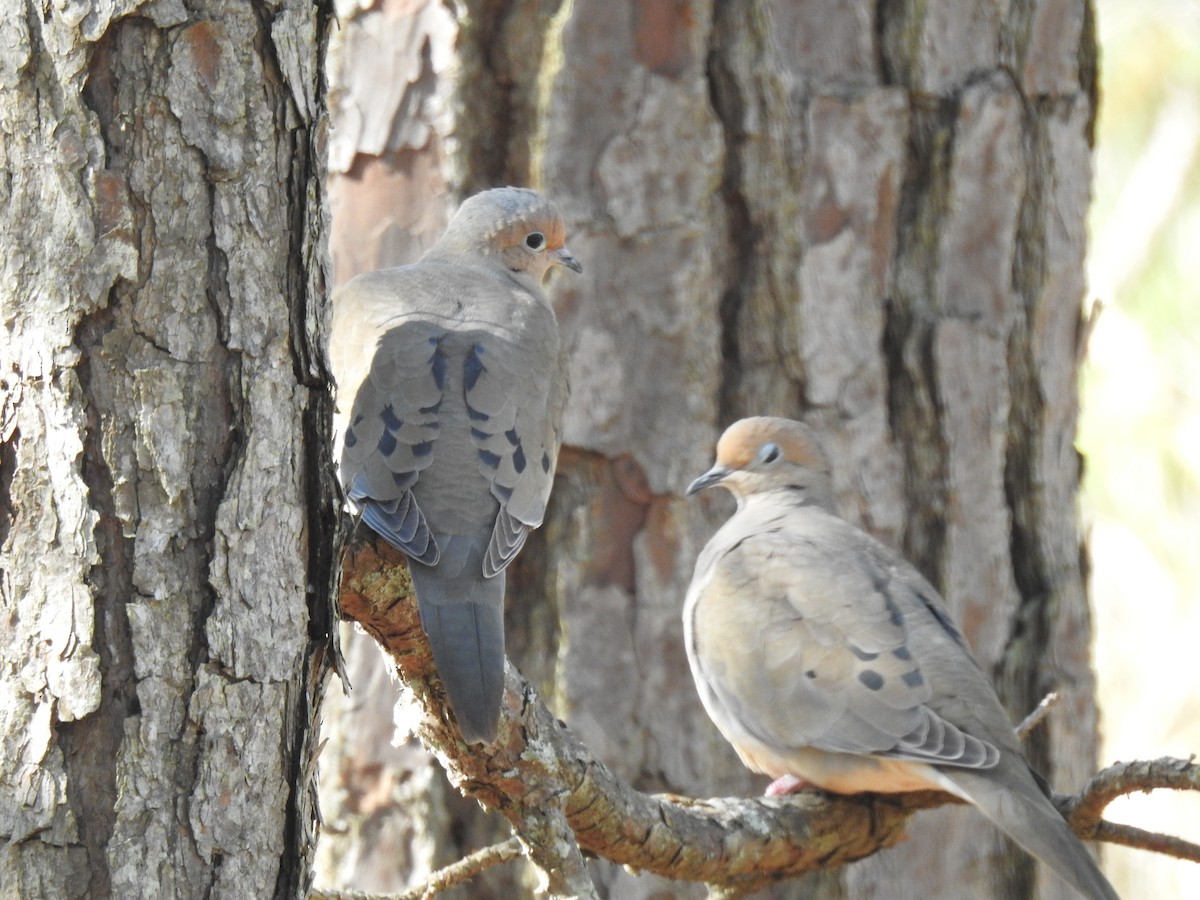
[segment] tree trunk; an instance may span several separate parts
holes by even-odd
[[[1080,466],[1073,448],[1095,73],[1092,9],[1085,0],[1009,4],[773,2],[469,2],[459,23],[433,0],[422,5],[387,3],[348,22],[347,46],[391,33],[406,41],[394,56],[346,55],[333,130],[337,277],[411,259],[444,221],[443,189],[460,196],[505,182],[540,185],[567,213],[568,244],[585,265],[585,277],[556,285],[555,302],[572,355],[566,444],[547,521],[514,565],[508,604],[510,655],[587,745],[638,788],[704,795],[761,791],[701,712],[682,651],[680,609],[696,555],[729,505],[681,498],[685,484],[708,467],[718,429],[745,414],[803,417],[828,438],[842,510],[913,560],[944,592],[1016,720],[1052,688],[1064,699],[1028,746],[1033,762],[1059,790],[1075,790],[1093,769],[1096,725],[1084,567],[1075,509]],[[1006,845],[973,810],[944,808],[913,820],[910,842],[833,875],[774,889],[773,896],[870,897],[1061,896],[1065,888]],[[465,833],[435,795],[406,839],[413,862],[380,877],[417,877]],[[634,898],[686,890],[599,864],[596,875],[608,897]],[[362,777],[401,785],[355,737],[354,753],[374,768],[344,762],[337,788],[363,798]],[[394,787],[389,799],[370,807],[398,835],[404,792]],[[347,826],[367,844],[335,851],[337,858],[386,860],[360,826]],[[403,89],[386,96],[375,87],[399,59],[409,63]],[[512,896],[505,882],[493,880],[490,896]]]
[[[325,452],[330,406],[324,367],[324,152],[314,127],[324,112],[319,47],[324,12],[300,0],[258,6],[215,0],[206,3],[6,4],[0,63],[0,253],[3,263],[0,359],[0,580],[3,746],[0,756],[0,831],[7,848],[0,866],[0,893],[7,897],[298,897],[305,893],[315,827],[314,726],[324,679],[336,510]]]

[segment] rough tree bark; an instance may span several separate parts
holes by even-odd
[[[695,555],[726,509],[680,497],[689,479],[707,467],[719,427],[746,413],[803,416],[830,439],[840,500],[849,516],[904,552],[943,590],[1016,720],[1053,687],[1065,698],[1029,745],[1034,762],[1060,790],[1075,790],[1094,769],[1096,730],[1084,570],[1075,505],[1080,467],[1073,446],[1096,60],[1091,9],[1086,0],[1020,0],[1014,3],[642,0],[631,3],[466,1],[459,22],[439,2],[346,7],[346,44],[333,137],[336,277],[411,259],[442,221],[444,189],[457,196],[500,183],[537,184],[561,204],[586,277],[557,287],[556,303],[573,355],[566,441],[548,521],[518,561],[509,594],[510,656],[586,744],[635,787],[703,796],[759,790],[699,710],[683,653],[679,613]],[[1060,885],[1011,851],[972,810],[945,808],[913,819],[910,842],[832,875],[774,889],[774,896],[1060,896]],[[337,860],[377,860],[369,886],[383,888],[432,863],[432,854],[473,850],[436,792],[407,839],[416,871],[382,871],[377,844],[329,850]],[[345,756],[333,780],[396,835],[403,781],[355,739],[353,751],[369,768]],[[664,889],[662,882],[601,866],[597,877],[608,896],[638,899]],[[401,39],[394,54],[368,55],[391,34]],[[399,71],[403,90],[377,89]],[[511,886],[496,880],[493,896],[511,896]]]
[[[99,5],[5,2],[0,43],[0,323],[0,682],[0,837],[0,893],[7,897],[298,897],[306,891],[316,815],[312,765],[317,707],[327,669],[321,636],[328,631],[336,505],[321,475],[330,408],[323,360],[325,219],[321,190],[325,152],[316,130],[325,102],[320,50],[324,11],[305,0],[254,3],[129,0]]]

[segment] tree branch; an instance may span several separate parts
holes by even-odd
[[[1116,763],[1093,776],[1077,796],[1056,799],[1056,805],[1081,837],[1124,845],[1200,862],[1200,845],[1177,838],[1102,820],[1103,810],[1117,797],[1137,791],[1148,792],[1157,789],[1189,790],[1200,791],[1200,767],[1193,756],[1187,760],[1165,757],[1156,760]]]
[[[1088,780],[1078,797],[1072,800],[1067,814],[1075,828],[1086,830],[1099,822],[1104,809],[1117,797],[1137,791],[1149,792],[1154,789],[1200,790],[1200,767],[1195,764],[1195,755],[1186,760],[1166,757],[1151,761],[1138,761],[1113,764]]]
[[[734,889],[734,893],[817,870],[836,868],[899,842],[912,812],[959,801],[942,792],[838,797],[810,791],[782,798],[689,798],[673,795],[647,795],[633,790],[596,759],[542,703],[533,687],[510,665],[507,670],[504,707],[498,740],[490,746],[466,746],[452,723],[420,623],[403,558],[384,543],[354,545],[345,558],[341,600],[344,613],[377,639],[390,655],[421,710],[414,732],[438,758],[455,787],[506,817],[532,857],[551,878],[551,889],[580,890],[581,850],[637,870]],[[1174,853],[1173,839],[1137,838],[1128,831],[1100,820],[1102,809],[1115,795],[1158,786],[1198,790],[1200,768],[1188,761],[1162,760],[1111,767],[1093,778],[1079,797],[1060,798],[1057,803],[1081,837],[1127,843],[1191,858],[1191,845],[1178,841],[1182,852]]]

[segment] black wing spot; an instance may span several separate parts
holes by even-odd
[[[877,691],[883,688],[884,682],[884,678],[876,671],[868,669],[858,673],[858,680],[871,691]]]
[[[543,472],[548,474],[550,470],[550,458],[547,452],[543,450],[541,461],[541,465]]]
[[[431,371],[435,384],[440,391],[444,388],[446,369],[446,360],[440,346],[440,339],[436,338],[430,338],[429,341],[435,348],[431,361]]]
[[[467,408],[468,416],[471,421],[486,421],[491,417],[486,413],[480,412],[468,406]]]
[[[397,440],[392,432],[385,430],[381,435],[378,444],[378,449],[381,454],[386,457],[390,457],[395,452],[397,445]]]
[[[864,651],[851,644],[850,646],[852,651],[856,658],[863,661],[872,661],[878,658],[879,654],[875,652]]]
[[[344,438],[344,446],[347,448],[353,448],[358,442],[357,436],[352,428],[346,431]]]
[[[381,413],[381,417],[387,429],[393,431],[399,430],[402,427],[403,423],[396,415],[392,404],[387,404]]]
[[[903,646],[892,651],[892,655],[897,659],[903,661],[908,661],[912,659],[911,654],[907,647]]]
[[[491,437],[491,434],[476,427],[472,426],[470,430],[471,436],[477,440],[485,441]]]
[[[433,441],[423,441],[412,446],[412,452],[415,457],[424,457],[429,455],[432,451],[433,445]]]
[[[903,616],[898,607],[889,597],[885,597],[886,606],[890,614],[890,623],[899,628],[903,625]]]
[[[911,688],[916,688],[924,684],[923,676],[920,670],[914,670],[903,674],[902,679],[907,686]]]
[[[505,437],[509,443],[514,448],[513,459],[514,468],[517,474],[521,474],[524,470],[526,465],[526,459],[524,455],[519,435],[515,427],[505,432]]]
[[[810,669],[805,671],[805,677],[809,679],[816,679],[817,675],[817,671]]]
[[[500,457],[497,455],[486,450],[478,450],[477,452],[480,459],[484,464],[490,468],[494,469],[498,468],[500,461]]]

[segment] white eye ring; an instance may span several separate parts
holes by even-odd
[[[773,442],[768,442],[762,446],[758,454],[757,458],[760,463],[767,464],[773,463],[780,458],[781,454],[780,446]]]
[[[532,251],[539,251],[544,248],[546,241],[544,234],[538,231],[534,231],[527,235],[524,241],[525,246]]]

